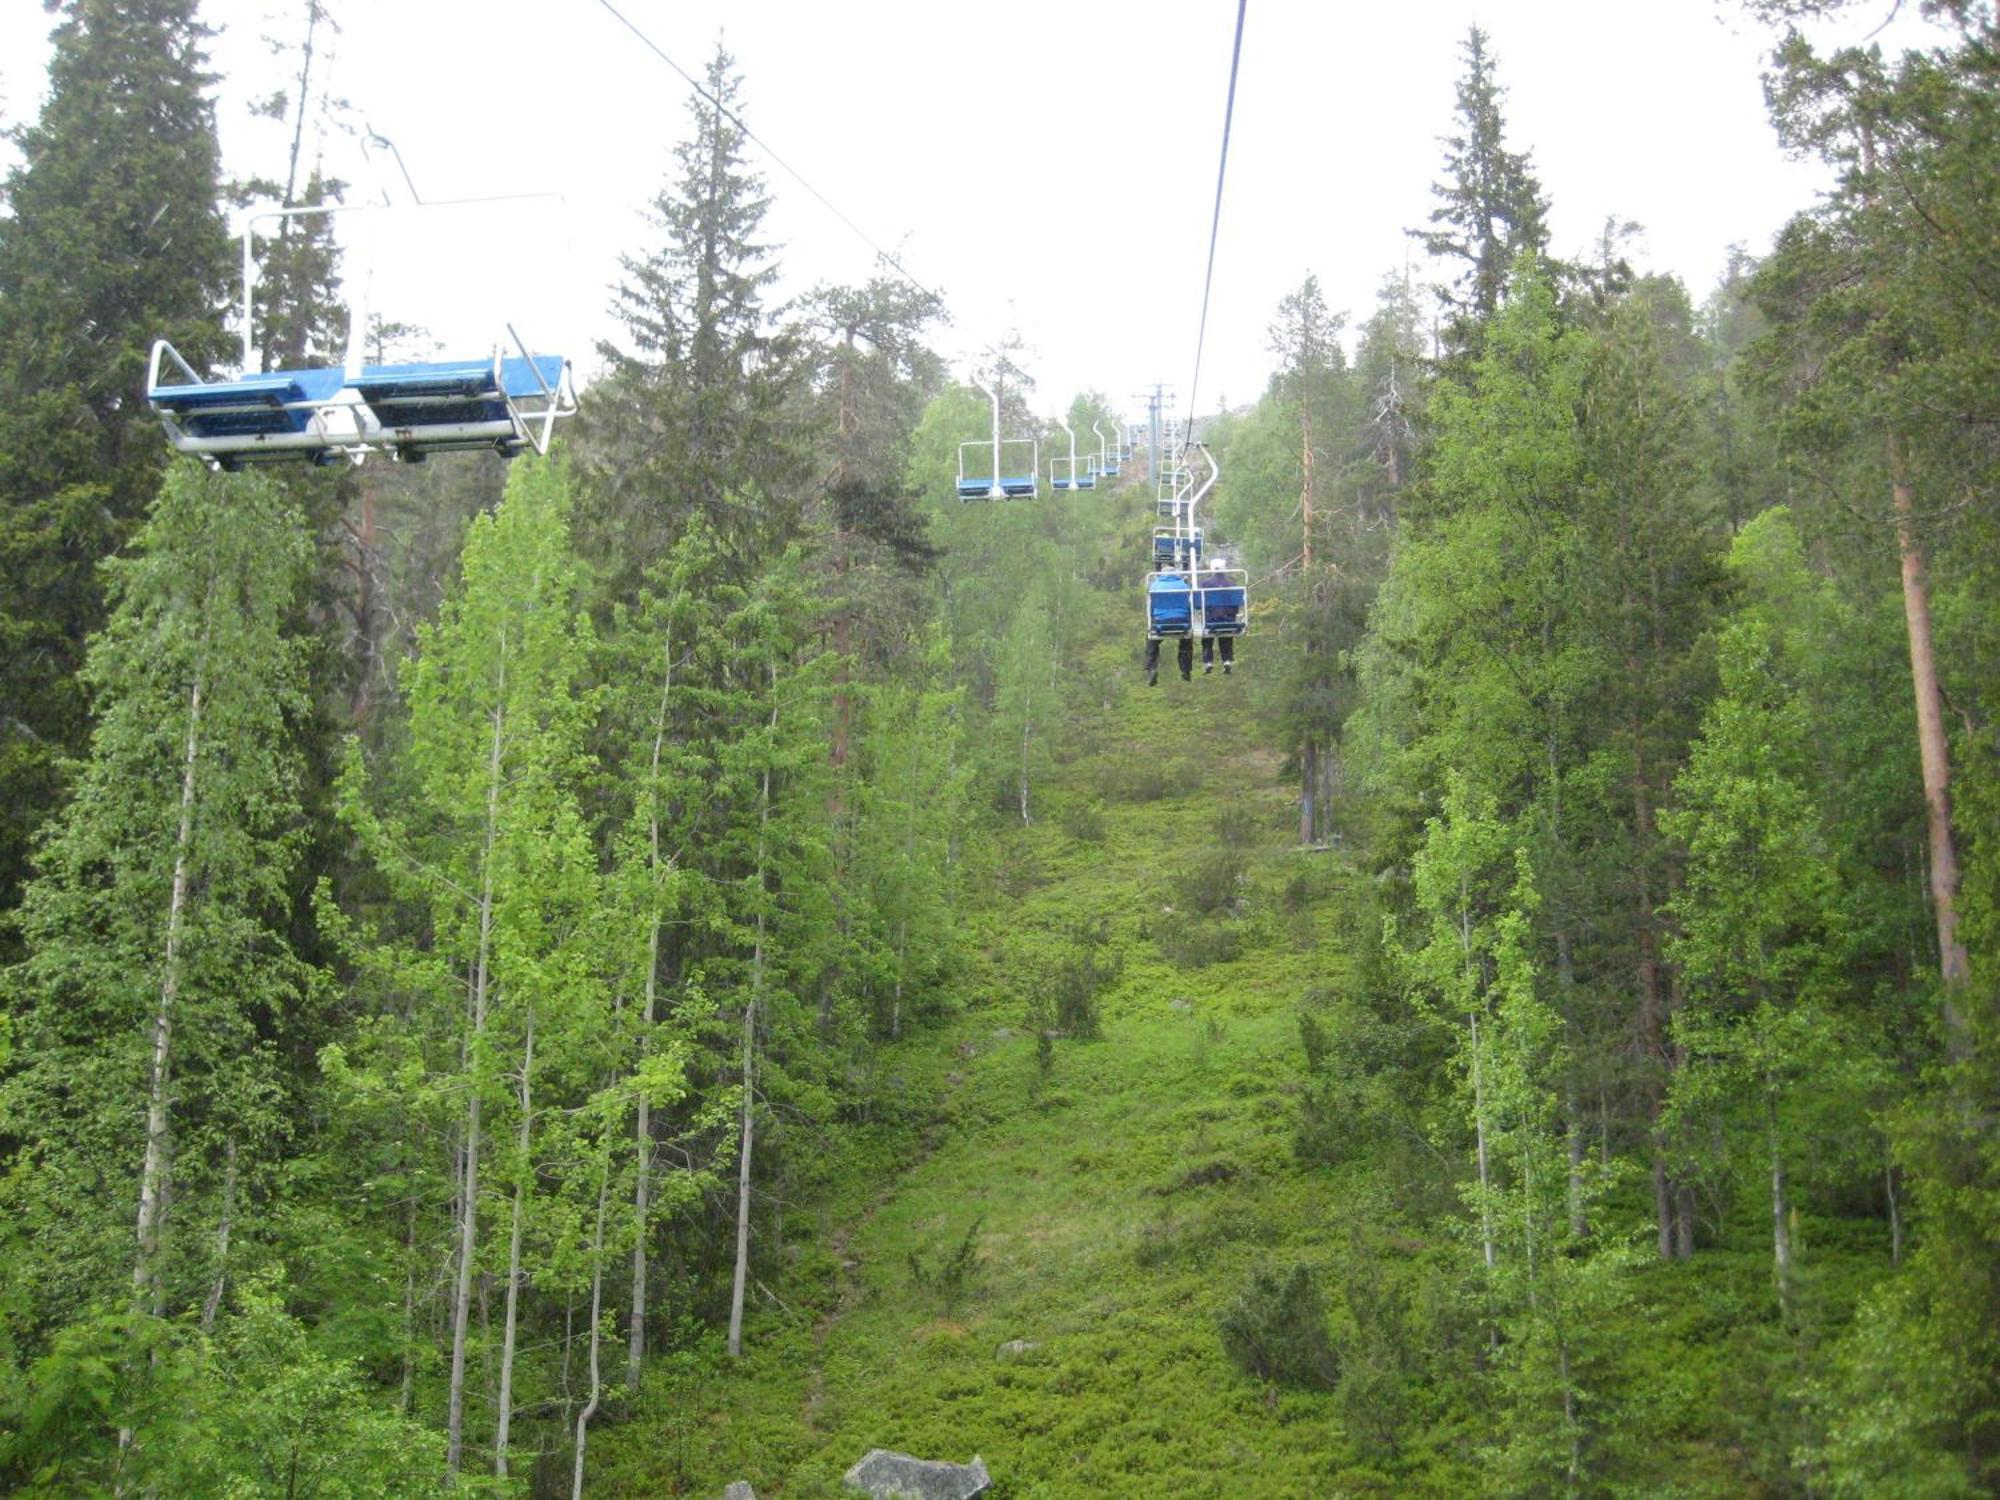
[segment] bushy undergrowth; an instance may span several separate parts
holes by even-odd
[[[1218,1320],[1223,1347],[1240,1369],[1263,1380],[1328,1389],[1339,1383],[1339,1361],[1328,1334],[1326,1308],[1310,1267],[1295,1264],[1287,1273],[1261,1266]]]

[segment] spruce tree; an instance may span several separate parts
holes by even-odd
[[[103,623],[105,604],[95,565],[131,537],[159,483],[164,444],[144,401],[150,342],[165,337],[200,371],[228,352],[218,313],[227,300],[233,258],[217,204],[218,154],[195,0],[69,0],[57,25],[44,113],[19,136],[20,160],[3,185],[7,212],[0,220],[0,782],[10,791],[0,809],[0,910],[16,904],[34,828],[61,797],[61,756],[82,752],[87,736],[86,693],[78,674],[88,638]]]
[[[1432,229],[1410,231],[1429,254],[1457,265],[1454,282],[1437,290],[1446,321],[1443,335],[1447,359],[1463,361],[1477,354],[1482,342],[1481,325],[1498,309],[1517,258],[1524,253],[1543,254],[1547,249],[1546,202],[1527,153],[1507,149],[1503,97],[1485,31],[1474,25],[1462,46],[1466,69],[1457,86],[1457,132],[1444,138],[1446,180],[1432,184],[1438,203],[1429,216]]]
[[[675,148],[680,180],[654,197],[652,214],[664,240],[648,254],[625,257],[612,305],[626,337],[598,346],[609,372],[595,396],[596,416],[580,435],[593,491],[579,520],[580,544],[616,583],[627,583],[678,534],[689,515],[700,515],[723,544],[724,558],[748,558],[795,526],[800,465],[791,406],[797,382],[795,342],[775,328],[764,299],[779,271],[760,235],[769,200],[746,159],[741,80],[728,53],[719,46],[705,73],[705,94],[691,102],[695,134]]]

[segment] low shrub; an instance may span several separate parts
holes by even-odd
[[[1059,823],[1065,833],[1078,843],[1101,844],[1109,832],[1102,802],[1092,798],[1088,801],[1070,802],[1063,807],[1059,816]]]
[[[1177,967],[1198,968],[1234,960],[1241,953],[1242,940],[1234,930],[1221,923],[1214,922],[1173,920],[1160,925],[1154,932],[1156,945],[1162,957]]]
[[[964,1237],[954,1249],[944,1253],[932,1264],[916,1249],[907,1253],[907,1263],[912,1282],[918,1289],[937,1297],[947,1315],[954,1313],[962,1302],[977,1274],[980,1262],[977,1243],[984,1215],[974,1220]]]
[[[1238,849],[1215,847],[1193,861],[1177,882],[1176,893],[1180,901],[1199,913],[1211,915],[1235,910],[1239,906],[1245,885],[1245,857]]]
[[[1249,1284],[1219,1318],[1219,1329],[1224,1349],[1238,1366],[1250,1375],[1277,1383],[1332,1390],[1339,1382],[1339,1362],[1327,1332],[1326,1308],[1310,1268],[1297,1264],[1286,1274],[1269,1267],[1256,1269]]]

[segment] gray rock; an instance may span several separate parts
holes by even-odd
[[[749,1481],[737,1480],[730,1483],[723,1493],[722,1500],[757,1500],[753,1489]]]
[[[879,1500],[969,1500],[987,1492],[992,1482],[982,1458],[975,1456],[969,1465],[926,1460],[881,1449],[873,1449],[844,1474],[843,1484]]]
[[[996,1357],[1003,1361],[1017,1360],[1040,1348],[1038,1342],[1017,1338],[1001,1343],[996,1350]]]

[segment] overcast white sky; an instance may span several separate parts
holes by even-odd
[[[781,156],[948,301],[956,320],[939,345],[958,358],[1018,327],[1043,410],[1092,387],[1134,416],[1138,391],[1161,379],[1188,399],[1235,4],[1213,0],[614,0],[674,60],[698,74],[720,35],[745,75],[744,116]],[[1266,382],[1265,331],[1278,299],[1315,271],[1331,305],[1365,319],[1380,281],[1415,253],[1403,230],[1426,221],[1469,24],[1487,29],[1507,93],[1510,144],[1530,152],[1552,206],[1555,249],[1579,251],[1612,214],[1644,225],[1643,264],[1680,275],[1699,302],[1737,240],[1756,250],[1823,185],[1819,168],[1782,158],[1764,114],[1759,73],[1771,40],[1728,0],[1250,0],[1199,406],[1252,399]],[[329,0],[339,22],[331,88],[397,146],[425,198],[552,190],[565,201],[345,223],[374,264],[374,307],[386,316],[426,324],[449,345],[481,347],[502,318],[589,371],[618,257],[654,242],[640,210],[673,171],[671,148],[691,130],[685,85],[592,0]],[[300,0],[206,0],[228,169],[241,174],[280,172],[284,140],[247,118],[246,101],[282,83],[260,35],[296,31]],[[776,166],[756,155],[775,202],[767,224],[787,293],[869,275],[873,253]],[[39,108],[51,21],[32,0],[0,0],[0,118],[17,125]],[[326,160],[368,196],[395,186],[391,168],[334,139]],[[1878,24],[1893,7],[1883,0],[1850,31]]]

